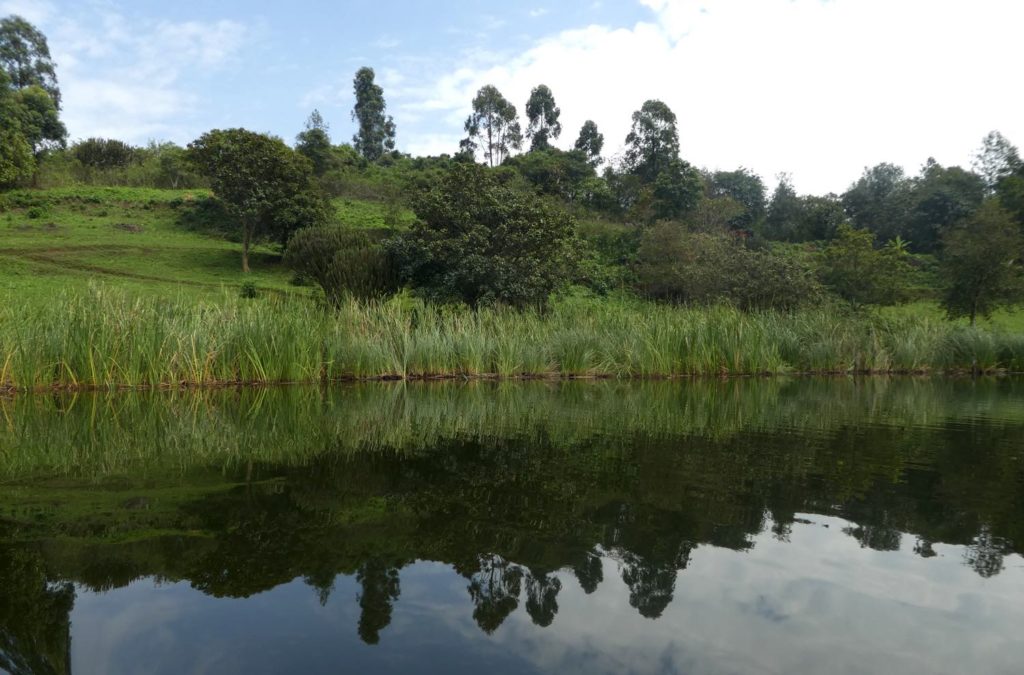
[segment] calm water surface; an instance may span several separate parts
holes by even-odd
[[[672,383],[482,383],[117,395],[0,398],[0,670],[16,673],[1019,673],[1024,659],[1024,380],[867,379]]]

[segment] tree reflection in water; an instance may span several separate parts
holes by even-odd
[[[544,628],[556,621],[560,594],[571,573],[587,595],[605,582],[606,564],[617,566],[631,605],[641,616],[657,620],[671,604],[679,577],[706,546],[746,551],[763,531],[788,542],[800,514],[823,514],[851,522],[845,533],[867,549],[896,552],[907,538],[925,565],[939,543],[963,546],[965,563],[986,579],[998,575],[1024,542],[1024,469],[1015,457],[1024,443],[1024,396],[1018,383],[807,383],[522,385],[517,388],[364,389],[336,392],[221,393],[187,398],[17,400],[3,411],[12,424],[0,430],[0,474],[8,488],[0,496],[0,588],[0,668],[17,673],[65,672],[75,582],[87,589],[112,589],[144,577],[187,582],[209,596],[241,598],[302,578],[327,605],[340,574],[357,580],[358,634],[367,645],[379,643],[399,601],[401,569],[417,559],[444,562],[465,578],[474,622],[491,635],[522,605],[533,624]],[[62,452],[78,459],[65,465]]]

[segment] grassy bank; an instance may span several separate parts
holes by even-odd
[[[224,288],[238,289],[245,281],[275,292],[304,295],[308,290],[288,284],[293,274],[281,264],[279,247],[265,243],[252,251],[253,272],[247,276],[242,273],[240,234],[224,214],[209,205],[207,190],[172,190],[141,188],[81,186],[40,190],[18,190],[0,194],[0,301],[9,293],[20,296],[33,295],[45,302],[61,289],[95,280],[140,294],[172,297],[179,294],[215,301]],[[387,226],[389,208],[379,202],[339,199],[334,201],[336,221],[339,226],[376,230]],[[405,210],[393,215],[400,227],[413,217]]]
[[[558,302],[548,314],[435,309],[401,298],[379,305],[348,304],[332,313],[303,298],[267,297],[247,302],[227,294],[211,302],[184,295],[177,298],[151,298],[95,285],[89,289],[65,292],[45,303],[14,297],[0,308],[0,381],[8,389],[95,388],[306,382],[353,378],[495,377],[564,377],[573,376],[644,377],[715,376],[798,373],[1024,371],[1024,336],[1017,332],[968,328],[922,317],[851,316],[823,309],[794,313],[744,313],[725,307],[689,309],[639,303],[574,299]]]

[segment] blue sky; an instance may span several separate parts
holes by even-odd
[[[487,83],[496,84],[521,110],[531,87],[542,82],[551,86],[562,109],[565,132],[558,144],[570,146],[583,120],[594,119],[607,136],[606,155],[619,154],[633,112],[648,98],[663,98],[679,115],[683,157],[706,168],[751,167],[772,183],[777,172],[790,172],[799,190],[810,192],[842,191],[868,165],[891,160],[914,172],[931,155],[944,164],[966,164],[985,133],[997,128],[1019,145],[1024,144],[1024,90],[1015,83],[1024,3],[1001,0],[605,0],[574,2],[397,1],[260,3],[251,1],[55,0],[0,0],[0,15],[19,13],[37,24],[49,38],[65,100],[65,119],[72,137],[111,136],[140,144],[155,138],[185,143],[209,128],[241,126],[293,139],[313,107],[321,110],[337,143],[351,138],[351,79],[358,66],[374,66],[398,128],[399,149],[416,154],[454,153],[474,90]]]

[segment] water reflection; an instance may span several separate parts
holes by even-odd
[[[609,607],[630,612],[640,626],[681,623],[697,589],[725,593],[760,565],[776,566],[798,592],[825,559],[843,565],[835,550],[870,552],[861,565],[844,567],[846,593],[857,599],[883,565],[895,566],[907,580],[930,578],[940,591],[968,599],[977,589],[944,564],[953,558],[980,583],[1004,577],[1019,592],[1024,520],[1024,384],[1016,381],[804,381],[627,384],[591,383],[352,388],[339,390],[230,391],[133,397],[21,398],[0,404],[6,424],[0,432],[0,574],[0,668],[15,673],[67,672],[84,641],[71,617],[108,597],[131,598],[139,583],[222,602],[277,597],[299,584],[321,612],[354,611],[351,635],[395,657],[410,652],[412,629],[392,627],[407,601],[442,623],[450,606],[494,646],[517,616],[549,635],[600,628]],[[793,624],[792,598],[765,589],[736,601],[736,612],[779,625]],[[423,560],[438,563],[459,580],[451,594],[421,600]],[[318,615],[275,599],[283,622]],[[482,663],[449,655],[434,664],[440,672]],[[467,654],[467,636],[446,635],[453,653]],[[204,638],[231,642],[228,629],[219,625]],[[946,627],[968,635],[982,627],[969,623]],[[578,654],[572,668],[602,670]],[[501,672],[499,656],[487,651],[488,667]],[[871,621],[878,607],[864,607],[857,619]],[[580,626],[562,626],[565,607]],[[828,613],[812,603],[801,612]]]

